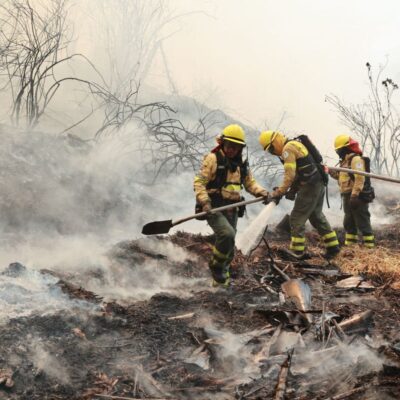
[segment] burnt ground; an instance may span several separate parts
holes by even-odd
[[[322,257],[315,235],[309,234],[311,258],[304,261],[293,260],[281,250],[287,245],[287,238],[273,233],[267,236],[269,247],[263,242],[247,260],[239,252],[233,264],[233,284],[230,290],[202,287],[182,294],[161,292],[141,301],[106,301],[96,294],[85,289],[84,283],[90,274],[102,280],[102,271],[86,272],[79,277],[46,270],[40,273],[57,277],[56,287],[72,299],[82,300],[88,307],[77,306],[65,311],[14,318],[0,326],[0,399],[7,399],[194,399],[400,399],[400,374],[399,291],[392,288],[390,282],[379,276],[364,276],[355,284],[337,286],[338,282],[350,277],[340,271],[340,265],[327,263]],[[141,247],[138,241],[119,243],[108,255],[115,263],[135,270],[150,261],[168,269],[177,278],[209,280],[207,263],[213,238],[179,232],[172,236],[157,239],[161,242],[170,241],[191,255],[183,262],[172,262],[164,253]],[[311,287],[312,299],[308,305],[307,291],[301,292],[306,304],[303,308],[286,296],[286,301],[282,298],[281,287],[285,280],[273,269],[274,264],[291,278],[299,278]],[[376,233],[379,241],[386,246],[396,249],[400,230],[395,225]],[[10,276],[19,276],[25,270],[14,265],[7,270]]]

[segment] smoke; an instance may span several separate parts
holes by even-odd
[[[110,247],[121,240],[135,239],[141,236],[141,228],[145,223],[156,220],[174,220],[193,213],[195,200],[192,186],[194,171],[189,169],[169,175],[170,170],[162,171],[162,178],[153,185],[150,167],[153,154],[143,151],[147,136],[143,128],[132,122],[111,135],[102,135],[97,141],[83,140],[71,135],[58,136],[39,131],[31,132],[15,131],[4,125],[0,126],[0,139],[2,143],[0,150],[0,235],[1,239],[0,266],[4,267],[11,262],[18,261],[33,269],[48,268],[75,274],[93,289],[109,298],[145,298],[161,290],[177,291],[180,284],[186,291],[201,287],[204,283],[175,277],[174,272],[160,262],[147,262],[143,265],[128,266],[112,262],[104,255]],[[91,27],[98,22],[96,18],[82,25],[83,34],[75,45],[79,51],[98,54],[99,58],[94,58],[110,87],[122,86],[127,79],[150,75],[154,55],[126,51],[132,38],[127,30],[133,26],[125,11],[133,9],[116,6],[109,18],[109,6],[103,2],[104,8],[97,9],[94,1],[85,7],[71,10],[79,18],[87,18],[84,9],[93,11],[90,15],[102,16],[104,40],[96,41],[95,51],[89,38]],[[186,126],[195,127],[203,116],[211,111],[188,98],[168,95],[146,86],[140,93],[140,101],[164,100],[178,112],[172,114]],[[95,103],[78,101],[71,87],[63,89],[62,96],[57,95],[51,111],[63,124],[71,125]],[[219,111],[208,120],[207,144],[231,118]],[[101,111],[93,114],[95,121],[75,127],[73,132],[82,138],[93,137],[96,124],[102,123],[104,116]],[[340,196],[332,189],[330,198],[332,209],[325,209],[333,226],[341,226]],[[180,229],[192,232],[212,233],[206,222],[192,220],[171,230],[171,234]],[[292,208],[293,203],[283,199],[271,218],[271,224],[279,221]],[[249,218],[240,220],[238,226],[239,232],[244,230],[254,216],[262,210],[262,205],[248,206]],[[188,256],[174,248],[167,249],[166,244],[160,245],[173,262],[185,262]],[[383,210],[378,201],[371,206],[373,224],[383,223]],[[102,270],[102,280],[89,279],[83,276],[85,271]],[[124,24],[119,25],[117,30],[107,31],[111,18],[121,18]],[[114,53],[106,55],[107,37],[118,44]],[[125,65],[136,65],[137,71],[127,78]],[[256,137],[248,135],[251,150],[257,146]],[[154,247],[157,241],[141,241],[140,245]],[[256,176],[260,183],[266,183],[266,176]],[[148,43],[154,44],[155,37],[146,38]],[[143,43],[135,35],[135,45]],[[115,80],[117,75],[123,76],[121,83]],[[131,57],[142,57],[141,63]],[[113,66],[121,73],[113,74]],[[141,50],[146,53],[148,49],[145,45]],[[157,34],[166,33],[160,29]],[[73,112],[66,105],[72,105]],[[136,29],[144,29],[139,24]]]
[[[350,344],[338,341],[327,348],[320,347],[314,340],[312,335],[301,336],[299,333],[283,330],[279,327],[270,327],[240,334],[235,334],[226,329],[216,328],[211,316],[204,314],[197,319],[197,326],[202,327],[208,338],[207,347],[211,354],[212,367],[219,377],[229,377],[235,380],[235,384],[243,383],[260,378],[264,381],[276,382],[282,363],[286,359],[288,350],[293,348],[294,352],[290,370],[295,380],[301,379],[305,383],[299,389],[299,394],[305,393],[309,394],[314,388],[318,389],[323,385],[329,395],[341,393],[352,388],[358,379],[363,376],[381,371],[385,359],[377,354],[375,349],[370,347],[362,337]],[[187,362],[195,358],[191,357]]]
[[[383,360],[377,356],[375,352],[361,342],[349,345],[341,343],[337,346],[321,351],[312,352],[308,351],[297,354],[293,361],[291,370],[294,375],[303,374],[307,375],[308,379],[310,385],[321,385],[321,381],[327,381],[326,390],[335,393],[341,393],[353,387],[358,377],[380,371],[383,364]]]
[[[216,327],[215,323],[210,315],[204,313],[198,317],[196,325],[202,328],[209,339],[207,340],[208,346],[213,357],[215,371],[217,371],[218,376],[224,376],[232,378],[241,383],[247,382],[256,376],[260,373],[260,365],[255,353],[271,339],[268,329],[261,329],[241,334],[236,334],[226,329]]]
[[[56,284],[58,279],[50,275],[27,269],[22,266],[17,264],[3,271],[0,275],[0,324],[4,324],[13,318],[18,318],[33,315],[46,315],[76,308],[89,311],[97,309],[95,305],[79,300],[72,300],[65,294],[61,290]]]
[[[132,268],[111,263],[105,255],[110,247],[121,240],[140,238],[141,227],[146,223],[155,220],[176,219],[194,213],[193,171],[186,171],[178,175],[171,175],[153,185],[147,185],[136,138],[143,137],[143,131],[134,124],[129,124],[115,135],[102,137],[96,144],[65,136],[56,136],[40,132],[16,132],[3,126],[0,133],[3,146],[0,150],[0,165],[2,172],[0,179],[0,227],[1,239],[0,262],[3,267],[16,260],[33,269],[48,268],[70,273],[80,273],[79,279],[85,279],[91,289],[108,298],[147,298],[160,290],[177,291],[180,285],[186,290],[204,287],[204,283],[175,277],[175,272],[159,263],[151,262]],[[140,240],[140,246],[164,253],[172,262],[184,262],[189,256],[166,242],[155,241],[147,239]],[[340,205],[340,197],[334,185],[330,185],[330,209],[325,208],[328,219],[333,226],[341,226],[343,215]],[[387,186],[376,185],[377,200],[371,207],[373,226],[388,221],[383,217],[384,207],[380,202],[380,192],[388,192]],[[212,233],[211,228],[203,221],[193,220],[170,230],[172,234],[180,229],[193,232]],[[276,223],[293,207],[293,203],[283,199],[272,215],[270,223]],[[243,231],[264,206],[254,205],[248,207],[249,217],[239,220],[238,231]],[[83,271],[103,270],[103,281],[83,278]],[[188,107],[185,114],[187,119],[196,115],[193,108]],[[261,183],[264,177],[258,177]]]
[[[150,218],[155,218],[171,214],[170,205],[162,203],[167,199],[171,201],[164,193],[166,184],[151,188],[137,182],[137,176],[142,166],[139,156],[135,152],[135,134],[140,135],[140,130],[134,126],[127,127],[120,135],[106,138],[96,145],[65,137],[61,137],[41,132],[17,132],[3,126],[0,132],[2,147],[0,151],[1,165],[0,187],[2,194],[0,198],[0,229],[2,240],[1,260],[23,255],[28,262],[35,249],[43,248],[38,258],[41,262],[52,253],[57,257],[65,258],[67,266],[71,265],[72,258],[83,250],[84,255],[99,254],[99,245],[111,240],[121,240],[133,235],[138,235],[142,224]],[[85,251],[85,242],[91,250]],[[64,238],[65,250],[61,243]],[[95,236],[100,244],[95,244]]]
[[[0,179],[0,233],[1,237],[0,266],[4,266],[17,260],[31,269],[48,269],[57,270],[65,274],[75,274],[77,285],[87,284],[87,288],[109,299],[139,299],[147,298],[161,290],[184,293],[196,288],[205,288],[202,281],[179,278],[167,266],[154,262],[148,262],[144,265],[119,265],[105,256],[109,249],[118,241],[139,238],[143,224],[155,220],[174,219],[193,213],[194,197],[192,184],[194,171],[169,176],[152,186],[144,170],[138,140],[143,137],[143,131],[133,123],[126,126],[114,135],[101,137],[98,142],[86,142],[72,136],[56,136],[43,132],[17,132],[9,127],[1,126],[0,137],[2,144],[0,151],[0,165],[2,172]],[[173,262],[183,262],[188,259],[189,255],[168,242],[154,241],[144,237],[140,242],[140,246],[164,254]],[[211,232],[206,224],[198,221],[193,221],[184,228],[192,226],[195,231]],[[102,271],[102,280],[90,278],[90,271]],[[195,111],[190,106],[186,119],[195,118]]]
[[[45,344],[40,342],[40,339],[36,338],[32,338],[29,347],[30,347],[31,357],[32,362],[35,368],[38,370],[37,373],[45,373],[49,377],[56,380],[60,383],[65,385],[69,383],[70,379],[67,368],[65,366],[65,360],[59,359],[57,353],[56,355],[52,354],[50,349],[46,349]]]
[[[161,262],[147,262],[143,264],[129,267],[123,264],[112,264],[100,279],[92,278],[85,284],[86,288],[105,298],[105,300],[116,300],[120,302],[128,301],[143,300],[148,299],[157,293],[166,292],[183,297],[189,296],[191,292],[205,290],[208,286],[205,279],[188,279],[174,275],[174,271],[171,271],[165,263]]]

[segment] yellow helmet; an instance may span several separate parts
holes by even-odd
[[[282,153],[284,145],[287,140],[286,136],[279,132],[270,130],[271,131],[265,131],[261,132],[259,138],[259,142],[262,147],[264,151],[268,151],[273,154],[280,156]]]
[[[227,126],[223,129],[221,136],[221,139],[240,144],[244,146],[246,145],[245,140],[245,133],[241,126],[240,126],[236,124],[232,124]]]
[[[351,140],[351,138],[349,135],[341,134],[343,135],[339,135],[335,138],[334,145],[336,151],[344,147],[346,147],[350,144]]]

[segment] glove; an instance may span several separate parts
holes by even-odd
[[[260,194],[260,197],[263,197],[263,204],[268,204],[270,201],[270,195],[268,191],[267,190],[263,190]]]
[[[207,213],[211,213],[210,212],[212,209],[211,203],[207,202],[203,204],[202,207],[202,211]]]
[[[278,189],[280,188],[274,186],[273,191],[270,195],[270,201],[273,201],[278,205],[282,197]]]
[[[291,201],[294,201],[296,197],[296,193],[298,193],[294,190],[290,190],[285,194],[285,198]]]
[[[350,199],[350,207],[353,208],[357,208],[363,205],[365,203],[357,196],[351,196]]]
[[[331,178],[332,176],[332,178],[337,180],[338,178],[338,173],[337,171],[329,170],[328,173]]]
[[[273,188],[273,192],[270,195],[270,197],[275,198],[279,198],[277,197],[281,198],[282,196],[282,194],[280,192],[278,187],[274,187],[276,188]]]
[[[283,196],[278,196],[280,197],[274,197],[270,200],[274,202],[275,202],[276,205],[278,205],[282,197]]]

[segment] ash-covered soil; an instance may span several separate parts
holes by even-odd
[[[82,268],[82,272],[31,271],[18,264],[11,265],[2,272],[2,300],[11,310],[0,324],[0,399],[7,399],[214,399],[400,399],[400,373],[399,292],[380,276],[361,275],[355,278],[343,273],[335,262],[328,263],[322,258],[315,234],[309,234],[311,258],[303,261],[291,259],[283,250],[288,245],[285,237],[270,232],[265,242],[247,259],[238,253],[233,264],[233,283],[230,290],[211,288],[207,265],[212,238],[180,233],[148,242],[142,240],[119,243],[108,254],[110,265],[119,284],[137,279],[131,293],[114,299],[95,292],[92,287],[106,287],[110,282],[104,271]],[[285,280],[276,270],[275,266],[296,281],[305,306],[301,308],[295,299],[283,298],[282,290]],[[377,233],[378,239],[386,246],[396,249],[397,226]],[[32,307],[26,312],[17,307],[23,300]],[[168,283],[156,290],[160,276]],[[306,283],[311,290],[311,301],[308,290],[298,282]],[[144,281],[151,291],[141,291]]]

